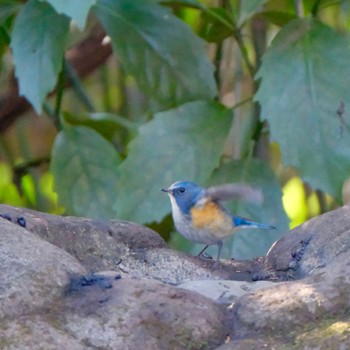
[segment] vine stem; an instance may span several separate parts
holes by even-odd
[[[67,77],[70,81],[72,85],[72,87],[77,96],[82,103],[89,112],[94,112],[96,111],[92,102],[84,88],[78,75],[70,63],[66,60],[65,59],[64,67],[64,71]]]
[[[254,65],[250,62],[249,58],[248,51],[243,41],[242,35],[240,29],[235,27],[235,25],[215,12],[207,8],[205,11],[218,21],[220,22],[232,31],[233,35],[236,40],[242,54],[243,59],[251,76],[254,77],[255,71]]]
[[[65,80],[65,61],[63,58],[62,63],[62,68],[60,73],[59,73],[57,85],[57,92],[55,102],[55,106],[53,115],[54,119],[54,123],[59,131],[62,127],[60,118],[60,114],[63,97]]]
[[[50,156],[45,156],[40,158],[32,159],[28,160],[14,166],[13,169],[14,173],[18,176],[20,177],[23,176],[28,173],[28,169],[33,167],[37,167],[45,163],[49,163],[50,161]]]
[[[252,78],[254,78],[255,72],[255,68],[253,64],[251,63],[249,58],[248,51],[243,41],[242,35],[240,29],[236,28],[233,33],[234,37],[235,38],[242,55],[243,60]]]

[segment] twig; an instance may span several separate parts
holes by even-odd
[[[88,95],[84,88],[78,75],[75,70],[70,63],[66,60],[65,61],[65,72],[76,94],[79,99],[87,109],[90,112],[94,112],[96,111],[91,100]]]
[[[41,158],[33,159],[29,160],[13,166],[13,169],[14,175],[20,177],[25,175],[26,174],[27,174],[29,168],[36,167],[41,165],[50,161],[50,156],[46,156]]]

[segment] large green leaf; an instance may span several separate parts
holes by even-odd
[[[243,24],[258,12],[267,1],[268,0],[241,0],[240,3],[240,7],[238,23],[239,26],[243,25]]]
[[[59,197],[60,203],[64,205],[69,214],[99,218],[112,218],[116,215],[112,208],[115,200],[117,181],[117,167],[120,161],[119,157],[112,145],[96,132],[90,128],[81,126],[79,127],[67,127],[57,135],[52,151],[51,166],[51,170],[54,175],[55,189]]]
[[[272,244],[282,236],[288,229],[288,219],[284,211],[281,198],[282,194],[279,184],[270,168],[265,162],[255,159],[241,161],[233,161],[222,166],[216,170],[208,183],[210,185],[215,185],[227,183],[243,183],[262,190],[264,198],[262,205],[257,205],[242,201],[223,202],[222,205],[229,210],[232,214],[244,217],[259,222],[275,226],[278,230],[243,229],[235,233],[233,237],[225,240],[222,250],[221,258],[250,259],[259,256],[265,255]],[[175,248],[196,254],[203,248],[203,245],[192,243],[187,240],[175,232],[172,236],[170,244]],[[217,245],[207,248],[207,252],[215,258],[217,254]]]
[[[186,24],[174,16],[169,9],[147,0],[99,0],[95,8],[95,12],[111,39],[113,47],[127,72],[134,76],[142,91],[146,94],[157,104],[157,108],[164,109],[178,105],[188,101],[213,98],[217,92],[213,74],[213,66],[209,61],[204,48],[204,42],[194,34]]]
[[[41,113],[41,106],[46,95],[54,89],[56,82],[58,73],[61,69],[66,40],[69,27],[69,22],[68,18],[62,15],[58,15],[51,6],[46,3],[35,0],[31,0],[26,3],[17,17],[12,34],[11,43],[16,76],[18,78],[20,94],[25,96],[37,111]]]
[[[318,188],[340,198],[342,184],[350,175],[350,137],[349,130],[350,122],[348,113],[350,104],[349,84],[350,68],[350,51],[348,38],[336,32],[314,19],[305,18],[290,22],[276,37],[264,57],[262,65],[257,75],[262,81],[255,99],[260,102],[262,109],[262,118],[269,121],[272,140],[278,142],[281,148],[284,163],[296,167],[299,171],[304,181],[309,182],[314,188]],[[341,106],[344,102],[343,114]]]
[[[97,0],[45,0],[53,6],[58,13],[64,14],[73,19],[81,30],[83,30],[85,26],[86,21],[90,8],[95,4]]]
[[[153,120],[140,127],[138,136],[131,142],[128,156],[119,169],[120,176],[118,181],[119,187],[118,196],[116,205],[118,217],[143,223],[161,220],[171,209],[169,200],[165,194],[159,191],[162,187],[166,187],[178,180],[193,180],[197,182],[203,182],[207,180],[214,169],[218,166],[224,143],[228,133],[232,117],[232,112],[221,105],[213,102],[192,102],[175,109],[156,114]]]

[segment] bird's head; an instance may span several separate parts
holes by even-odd
[[[168,189],[162,189],[163,192],[167,192],[169,194],[173,208],[173,210],[176,205],[184,214],[188,214],[190,210],[197,202],[199,200],[203,197],[205,190],[201,187],[192,182],[188,181],[179,181],[172,184]]]

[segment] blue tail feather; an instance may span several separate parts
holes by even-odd
[[[233,221],[235,226],[248,227],[266,229],[276,229],[276,227],[269,225],[264,224],[255,222],[241,217],[235,216],[233,216]]]

